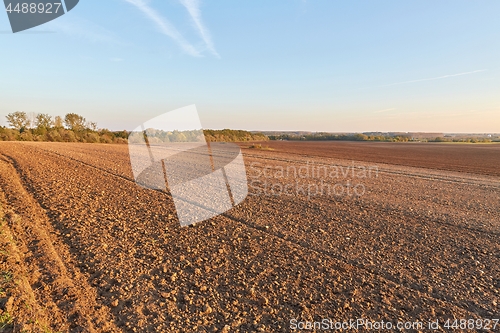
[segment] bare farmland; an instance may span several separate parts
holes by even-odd
[[[34,316],[54,331],[75,332],[290,332],[290,320],[317,321],[326,318],[338,321],[361,318],[377,321],[425,321],[450,318],[493,319],[500,313],[500,183],[499,179],[500,145],[465,145],[281,142],[265,143],[275,150],[250,149],[242,144],[249,181],[249,196],[242,204],[222,215],[194,226],[181,228],[176,217],[172,199],[168,192],[143,189],[135,184],[131,171],[126,146],[108,145],[0,142],[0,179],[4,234],[12,235],[2,240],[2,270],[24,283],[8,286],[2,298],[3,307],[14,319],[8,327],[20,332],[23,328],[43,329],[29,321]]]

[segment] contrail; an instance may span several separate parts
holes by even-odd
[[[397,109],[394,108],[389,108],[391,109],[387,109],[376,111],[372,112],[374,113],[381,113],[390,111],[395,110]]]
[[[480,72],[486,71],[486,69],[481,69],[483,70],[478,70],[467,72],[466,72],[455,74],[446,75],[438,77],[422,79],[407,81],[389,84],[385,85],[377,86],[378,87],[384,87],[398,85],[404,84],[411,83],[426,81],[436,80],[459,76],[477,73]]]
[[[207,28],[203,24],[201,18],[201,13],[199,4],[199,0],[180,0],[180,3],[186,8],[190,15],[192,20],[200,35],[207,47],[210,52],[217,57],[220,57],[215,48],[209,32]]]
[[[200,57],[201,55],[196,48],[186,41],[182,35],[178,31],[169,21],[165,19],[158,13],[154,9],[150,7],[142,0],[123,0],[135,6],[146,15],[149,19],[155,23],[163,34],[171,38],[178,43],[185,52],[191,55],[196,57]]]

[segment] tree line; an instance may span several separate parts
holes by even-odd
[[[43,113],[29,115],[25,112],[17,111],[18,112],[9,113],[6,117],[9,127],[0,127],[0,141],[38,141],[61,142],[107,143],[127,143],[130,132],[126,131],[111,131],[107,129],[98,129],[97,123],[91,121],[87,121],[84,117],[75,113],[68,113],[64,117],[58,116],[52,117],[51,115]],[[204,135],[207,141],[218,142],[257,141],[262,141],[269,140],[267,136],[261,133],[253,133],[241,130],[232,130],[228,129],[218,130],[188,131],[174,131],[170,132],[151,129],[146,130],[148,136],[151,141],[164,142],[176,142],[199,141],[198,135]]]
[[[253,141],[265,141],[269,140],[268,136],[262,133],[253,133],[248,131],[240,130],[222,129],[224,130],[213,130],[207,129],[209,130],[204,130],[204,134],[207,141],[212,142],[233,142],[238,141],[236,142]]]
[[[84,117],[75,113],[68,113],[64,117],[58,116],[52,117],[51,115],[43,113],[29,115],[25,112],[17,111],[18,112],[9,113],[6,117],[9,127],[0,127],[0,141],[38,141],[61,142],[111,143],[127,143],[128,132],[124,131],[117,131],[113,132],[106,129],[98,129],[96,123],[91,121],[87,121]]]
[[[199,142],[204,139],[209,142],[234,142],[257,141],[267,141],[268,137],[261,133],[252,133],[247,131],[226,129],[220,130],[213,130],[209,129],[205,130],[188,130],[178,131],[180,130],[167,131],[147,128],[144,133],[140,132],[134,132],[132,136],[129,137],[130,142],[134,143],[143,142],[143,135],[146,134],[149,143],[153,144],[156,143],[181,142]]]
[[[312,133],[299,135],[297,134],[287,134],[271,135],[269,136],[270,140],[310,141],[329,141],[333,140],[346,141],[372,141],[395,142],[406,142],[410,140],[410,138],[406,136],[373,135],[367,135],[359,133],[340,134],[324,133],[320,132],[318,133]]]
[[[414,138],[410,135],[371,135],[358,133],[342,134],[323,133],[298,134],[293,133],[289,134],[268,135],[270,140],[305,141],[328,141],[332,140],[337,141],[369,141],[392,142],[408,142],[412,141],[425,142],[457,142],[480,143],[500,142],[500,137],[489,138],[481,137],[457,137],[455,138],[442,136],[438,136],[430,138]]]

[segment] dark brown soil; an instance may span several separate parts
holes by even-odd
[[[61,332],[291,332],[290,320],[311,321],[327,318],[336,321],[363,318],[375,321],[421,321],[454,319],[495,319],[500,314],[500,182],[498,178],[499,145],[416,145],[362,143],[265,143],[276,150],[243,149],[250,183],[250,193],[243,203],[223,215],[190,227],[180,228],[169,193],[144,189],[136,185],[132,176],[126,146],[114,145],[0,142],[0,182],[4,230],[14,237],[0,238],[5,251],[2,270],[11,272],[22,284],[8,284],[2,298],[0,314],[10,313],[14,320],[5,328],[19,332],[25,329],[39,330],[26,318],[39,318],[45,327]],[[348,174],[344,177],[299,177],[292,173],[281,175],[276,170],[310,165],[361,169],[375,166],[378,173],[363,177]],[[362,184],[365,190],[362,195],[306,192],[319,184],[353,186]],[[289,192],[279,191],[279,184],[292,186]],[[32,312],[19,300],[30,299]],[[443,327],[435,332],[451,332]]]
[[[500,144],[431,143],[405,143],[371,142],[329,141],[270,141],[261,143],[262,145],[284,153],[362,161],[445,170],[500,176]]]

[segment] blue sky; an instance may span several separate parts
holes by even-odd
[[[75,111],[105,127],[115,130],[130,129],[157,115],[191,104],[196,104],[204,127],[258,130],[365,131],[500,132],[500,1],[484,1],[329,1],[300,0],[278,1],[113,0],[99,1],[81,0],[77,7],[57,20],[22,33],[12,35],[6,13],[0,13],[0,113],[3,123],[7,113],[17,111],[49,113],[56,116]]]

